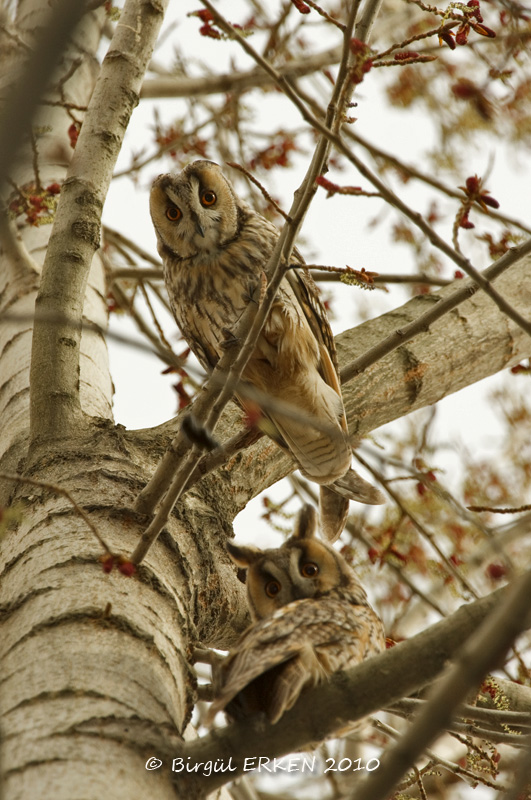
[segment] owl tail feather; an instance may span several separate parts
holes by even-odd
[[[326,540],[332,543],[341,535],[347,519],[349,507],[349,500],[339,495],[327,486],[321,486],[319,507],[320,513],[320,526],[322,533]]]
[[[330,485],[331,489],[344,497],[369,505],[378,505],[385,503],[385,498],[381,491],[365,480],[351,468],[343,476]]]
[[[333,542],[339,537],[343,530],[347,518],[350,499],[366,504],[373,505],[385,503],[384,495],[376,488],[359,476],[353,469],[349,469],[347,473],[332,484],[320,486],[320,524],[323,534],[328,541]]]

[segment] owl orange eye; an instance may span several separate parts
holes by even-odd
[[[301,573],[304,577],[308,578],[312,578],[316,576],[319,572],[319,568],[314,562],[309,562],[302,565],[301,569]]]
[[[275,580],[270,580],[265,586],[265,591],[267,596],[271,598],[275,597],[279,593],[281,586],[279,582]]]
[[[202,192],[200,199],[202,205],[206,207],[212,206],[216,202],[217,198],[216,194],[210,190],[206,190]]]
[[[169,206],[166,211],[166,216],[171,222],[177,221],[182,217],[182,213],[178,207],[174,206]]]

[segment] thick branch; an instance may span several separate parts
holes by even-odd
[[[448,395],[499,371],[514,365],[531,353],[531,341],[521,328],[512,322],[482,293],[475,294],[418,334],[412,343],[406,343],[367,368],[363,373],[351,379],[367,351],[399,332],[460,290],[460,280],[435,292],[414,298],[400,308],[337,337],[340,364],[348,364],[346,371],[349,381],[343,391],[351,434],[362,435],[389,421],[436,402]],[[525,312],[531,307],[531,256],[527,255],[496,280],[496,285],[515,309]]]
[[[193,78],[186,76],[164,76],[144,81],[141,93],[141,99],[152,99],[170,97],[194,97],[227,92],[242,92],[258,88],[266,88],[274,85],[275,81],[269,74],[260,69],[254,69],[249,71],[236,73],[232,72],[219,75],[208,75],[204,77]],[[325,51],[310,56],[299,61],[292,61],[276,68],[279,74],[292,79],[305,76],[337,63],[341,56],[341,47],[334,47]]]
[[[521,328],[510,322],[483,292],[476,294],[417,334],[414,341],[399,347],[351,379],[342,389],[350,432],[354,438],[358,438],[397,418],[437,402],[446,396],[499,371],[512,366],[531,354],[531,342]],[[456,280],[449,286],[432,293],[415,297],[401,307],[336,336],[340,366],[344,368],[351,363],[363,358],[366,352],[411,323],[461,288],[462,281]],[[231,486],[243,507],[249,500],[293,470],[293,462],[267,438],[255,444],[250,453],[233,460],[230,467]],[[525,256],[495,282],[516,309],[527,310],[531,305],[531,256]],[[224,435],[232,436],[240,426],[240,414],[233,413],[224,424]]]
[[[81,415],[79,395],[79,360],[80,328],[86,284],[93,255],[99,244],[99,232],[102,208],[129,118],[137,102],[144,73],[149,62],[168,0],[146,3],[139,0],[128,0],[105,59],[86,115],[66,181],[63,185],[55,222],[44,265],[41,286],[36,304],[31,373],[31,437],[33,442],[45,438],[60,438],[74,431]],[[66,322],[50,326],[47,320],[51,315]]]

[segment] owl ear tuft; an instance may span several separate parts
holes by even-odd
[[[309,504],[304,504],[299,514],[293,535],[294,538],[303,539],[315,538],[317,531],[317,513],[314,507]]]
[[[261,549],[251,546],[239,546],[231,542],[226,542],[226,549],[232,561],[239,567],[245,569],[262,557],[263,553]]]

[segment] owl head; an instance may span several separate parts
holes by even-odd
[[[239,546],[227,542],[228,553],[236,565],[246,570],[246,579],[249,607],[254,621],[270,616],[278,609],[293,601],[308,598],[318,598],[347,591],[359,594],[359,604],[367,603],[366,596],[352,569],[338,551],[316,538],[317,518],[315,508],[305,504],[300,514],[293,535],[278,549],[262,550],[252,546]]]
[[[154,181],[150,196],[150,211],[158,239],[159,251],[162,257],[168,253],[181,259],[192,258],[214,258],[219,254],[219,250],[237,235],[243,206],[232,186],[215,162],[199,160],[190,164],[178,174],[170,173],[161,175]]]

